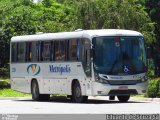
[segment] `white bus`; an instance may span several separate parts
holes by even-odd
[[[10,65],[11,87],[14,90],[26,93],[32,93],[32,100],[46,100],[50,98],[50,94],[64,94],[69,96],[76,102],[83,102],[87,100],[88,96],[110,96],[110,99],[113,99],[116,95],[120,102],[127,102],[131,95],[141,94],[145,93],[147,89],[146,62],[146,56],[144,44],[144,38],[142,34],[138,32],[129,30],[109,29],[105,29],[103,30],[82,30],[71,32],[49,33],[36,34],[34,35],[16,36],[11,38]]]

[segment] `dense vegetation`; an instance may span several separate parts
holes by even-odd
[[[160,78],[155,78],[157,79],[153,79],[149,81],[148,87],[147,96],[152,98],[159,97],[160,99]]]

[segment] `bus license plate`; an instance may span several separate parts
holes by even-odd
[[[128,86],[119,86],[119,88],[117,89],[122,90],[128,90]]]

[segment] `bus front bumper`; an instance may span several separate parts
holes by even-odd
[[[143,94],[147,92],[147,86],[148,82],[146,81],[147,82],[138,83],[134,85],[115,85],[105,84],[97,82],[93,82],[93,95],[96,96],[104,96],[119,95],[130,95]]]

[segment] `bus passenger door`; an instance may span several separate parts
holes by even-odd
[[[91,77],[91,61],[90,48],[91,50],[90,44],[90,40],[86,39],[84,39],[82,43],[82,62],[84,70],[85,73],[87,77]]]

